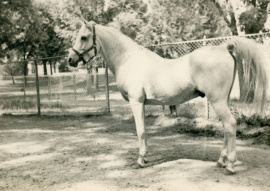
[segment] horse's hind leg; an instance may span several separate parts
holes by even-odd
[[[218,161],[218,165],[222,166],[226,164],[226,174],[234,174],[235,172],[234,167],[234,163],[236,160],[236,121],[232,115],[228,106],[227,101],[223,100],[224,101],[212,102],[213,109],[215,110],[215,111],[217,115],[221,120],[223,124],[224,130],[224,143],[223,148],[221,152],[221,155]]]
[[[228,136],[226,132],[224,132],[224,139],[223,146],[220,157],[217,163],[217,167],[225,168],[227,164],[228,160],[227,156],[228,150],[227,151],[228,143]]]

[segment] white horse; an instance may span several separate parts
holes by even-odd
[[[93,22],[85,22],[78,33],[75,44],[69,54],[68,59],[70,65],[76,67],[79,60],[85,61],[92,59],[99,51],[102,54],[108,66],[116,78],[119,89],[124,99],[129,101],[135,120],[137,133],[139,144],[139,156],[137,162],[141,167],[145,166],[147,149],[147,145],[145,121],[145,104],[154,105],[176,105],[190,100],[199,96],[206,96],[208,100],[211,104],[215,112],[222,122],[224,129],[224,144],[217,165],[221,167],[226,167],[225,172],[229,174],[235,174],[234,164],[236,160],[236,121],[232,115],[228,106],[228,101],[238,65],[242,66],[244,70],[245,83],[250,83],[253,79],[256,86],[255,93],[255,100],[263,107],[266,96],[267,87],[266,64],[265,60],[261,59],[261,52],[256,48],[260,45],[251,40],[240,38],[234,38],[227,43],[219,46],[204,47],[180,58],[174,59],[165,59],[145,48],[137,44],[128,37],[113,28],[98,25]],[[241,64],[244,59],[245,64]]]

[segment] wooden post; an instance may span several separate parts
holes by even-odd
[[[38,115],[41,115],[40,99],[40,95],[39,82],[38,70],[37,57],[34,62],[35,62],[35,70],[36,84],[37,98],[37,103]]]
[[[86,82],[86,84],[87,95],[89,95],[91,90],[91,70],[89,66],[87,66]],[[89,65],[89,63],[86,64]]]
[[[110,113],[110,105],[109,90],[109,83],[108,68],[107,63],[105,63],[105,73],[106,83],[105,88],[106,86],[105,90],[106,88],[106,94],[107,108],[107,113]]]
[[[49,75],[48,78],[48,99],[51,100],[51,79]]]
[[[24,103],[25,105],[26,97],[26,78],[25,74],[23,78],[24,80],[24,89],[23,87],[24,95]]]
[[[93,73],[93,77],[94,89],[97,90],[98,90],[98,81],[97,72],[97,68],[95,67],[93,71],[95,71]]]
[[[73,76],[73,80],[74,90],[74,98],[76,101],[76,76],[74,72]]]
[[[57,106],[59,109],[62,105],[62,94],[63,88],[62,75],[60,75],[59,78],[59,84],[60,88],[59,86],[58,90],[57,105]]]
[[[210,115],[209,114],[209,103],[206,96],[205,97],[205,115],[206,119],[209,119]],[[206,37],[204,34],[203,42],[203,46],[206,46]]]

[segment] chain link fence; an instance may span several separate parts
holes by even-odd
[[[122,97],[118,90],[115,78],[111,73],[107,73],[106,67],[102,64],[93,64],[97,67],[91,69],[88,66],[79,68],[76,72],[67,72],[65,61],[54,58],[46,58],[47,63],[46,66],[42,65],[42,60],[28,61],[29,72],[27,76],[22,75],[18,76],[12,75],[12,72],[8,70],[10,63],[0,65],[1,73],[0,80],[0,108],[2,113],[11,113],[15,114],[20,113],[37,113],[37,109],[44,114],[56,115],[79,114],[100,114],[111,112],[112,114],[125,115],[131,115],[132,113],[128,103]],[[145,110],[147,115],[177,114],[178,116],[193,117],[202,117],[216,120],[215,114],[211,107],[205,98],[198,98],[186,103],[176,106],[176,110],[170,111],[169,107],[155,106],[146,106]],[[215,46],[226,42],[233,37],[225,37],[223,38],[218,38],[197,40],[191,41],[149,46],[147,48],[165,58],[169,59],[178,58],[204,46]],[[251,115],[253,106],[249,103],[244,103],[241,97],[239,87],[239,81],[237,78],[231,94],[231,110],[236,117],[242,114]],[[264,34],[247,35],[244,37],[254,39],[265,46],[265,51],[270,55],[270,33],[262,33]],[[97,62],[103,63],[103,59],[97,59]],[[43,75],[46,67],[47,75]],[[34,65],[39,62],[39,65]]]
[[[204,39],[185,42],[173,43],[159,45],[149,46],[148,47],[150,50],[165,58],[172,59],[180,57],[192,52],[193,51],[204,46],[217,46],[222,44],[235,37],[231,36],[229,37],[216,38],[208,39]],[[243,72],[241,68],[238,67],[238,72],[231,94],[230,106],[232,113],[236,117],[243,115],[249,116],[255,113],[254,105],[250,102],[252,102],[254,97],[252,91],[240,91],[238,74]],[[178,106],[178,112],[182,115],[189,117],[205,117],[210,119],[217,120],[216,116],[211,106],[204,100],[199,98],[183,104]],[[263,51],[265,51],[270,60],[270,33],[261,33],[259,34],[246,35],[242,37],[256,40],[259,43],[263,44]],[[270,108],[268,103],[266,108]],[[265,110],[268,111],[268,109]]]

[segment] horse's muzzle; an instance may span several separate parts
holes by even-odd
[[[67,60],[69,65],[73,67],[77,67],[78,65],[78,61],[75,61],[72,57],[68,57]]]

